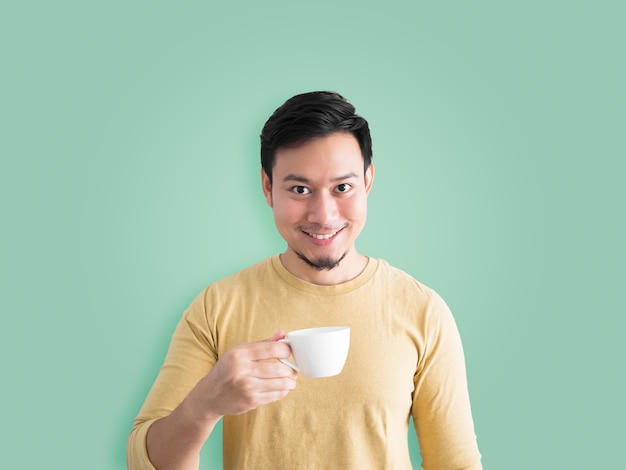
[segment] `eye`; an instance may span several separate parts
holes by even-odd
[[[304,186],[294,186],[292,189],[293,192],[299,195],[305,195],[310,193],[308,192],[310,192],[308,188]]]
[[[340,193],[345,193],[349,191],[352,187],[350,184],[346,183],[341,183],[343,184],[339,184],[336,188],[336,191]]]

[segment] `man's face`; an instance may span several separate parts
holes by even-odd
[[[337,132],[325,137],[310,140],[297,147],[280,148],[276,151],[271,184],[266,174],[262,171],[263,190],[268,204],[272,208],[277,229],[289,246],[282,260],[288,268],[296,266],[296,271],[308,270],[325,271],[346,268],[357,261],[358,255],[354,248],[354,244],[366,221],[367,198],[373,179],[373,165],[364,173],[363,157],[358,143],[351,133]]]

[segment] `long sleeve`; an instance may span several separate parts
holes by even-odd
[[[165,361],[135,421],[127,442],[127,463],[129,470],[153,470],[154,468],[149,459],[146,446],[146,437],[150,426],[158,419],[169,415],[186,397],[193,388],[210,370],[217,360],[214,344],[208,328],[205,311],[206,291],[194,300],[190,307],[186,310],[173,335]]]
[[[415,382],[412,411],[423,461],[423,468],[427,470],[478,470],[482,469],[470,406],[463,349],[457,327],[448,306],[434,291],[425,318],[425,344],[422,355],[419,359]]]

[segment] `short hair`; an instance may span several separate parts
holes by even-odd
[[[338,93],[327,91],[316,91],[296,95],[289,99],[285,103],[275,110],[265,124],[260,135],[261,145],[261,166],[272,182],[272,171],[276,150],[282,147],[297,146],[311,139],[327,136],[336,132],[349,132],[356,138],[360,147],[364,162],[364,172],[369,167],[372,159],[372,143],[369,127],[366,120],[355,113],[355,107]]]

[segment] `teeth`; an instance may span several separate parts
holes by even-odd
[[[333,232],[335,233],[327,234],[318,234],[308,233],[310,236],[319,240],[325,240],[330,238],[334,236],[337,232]]]

